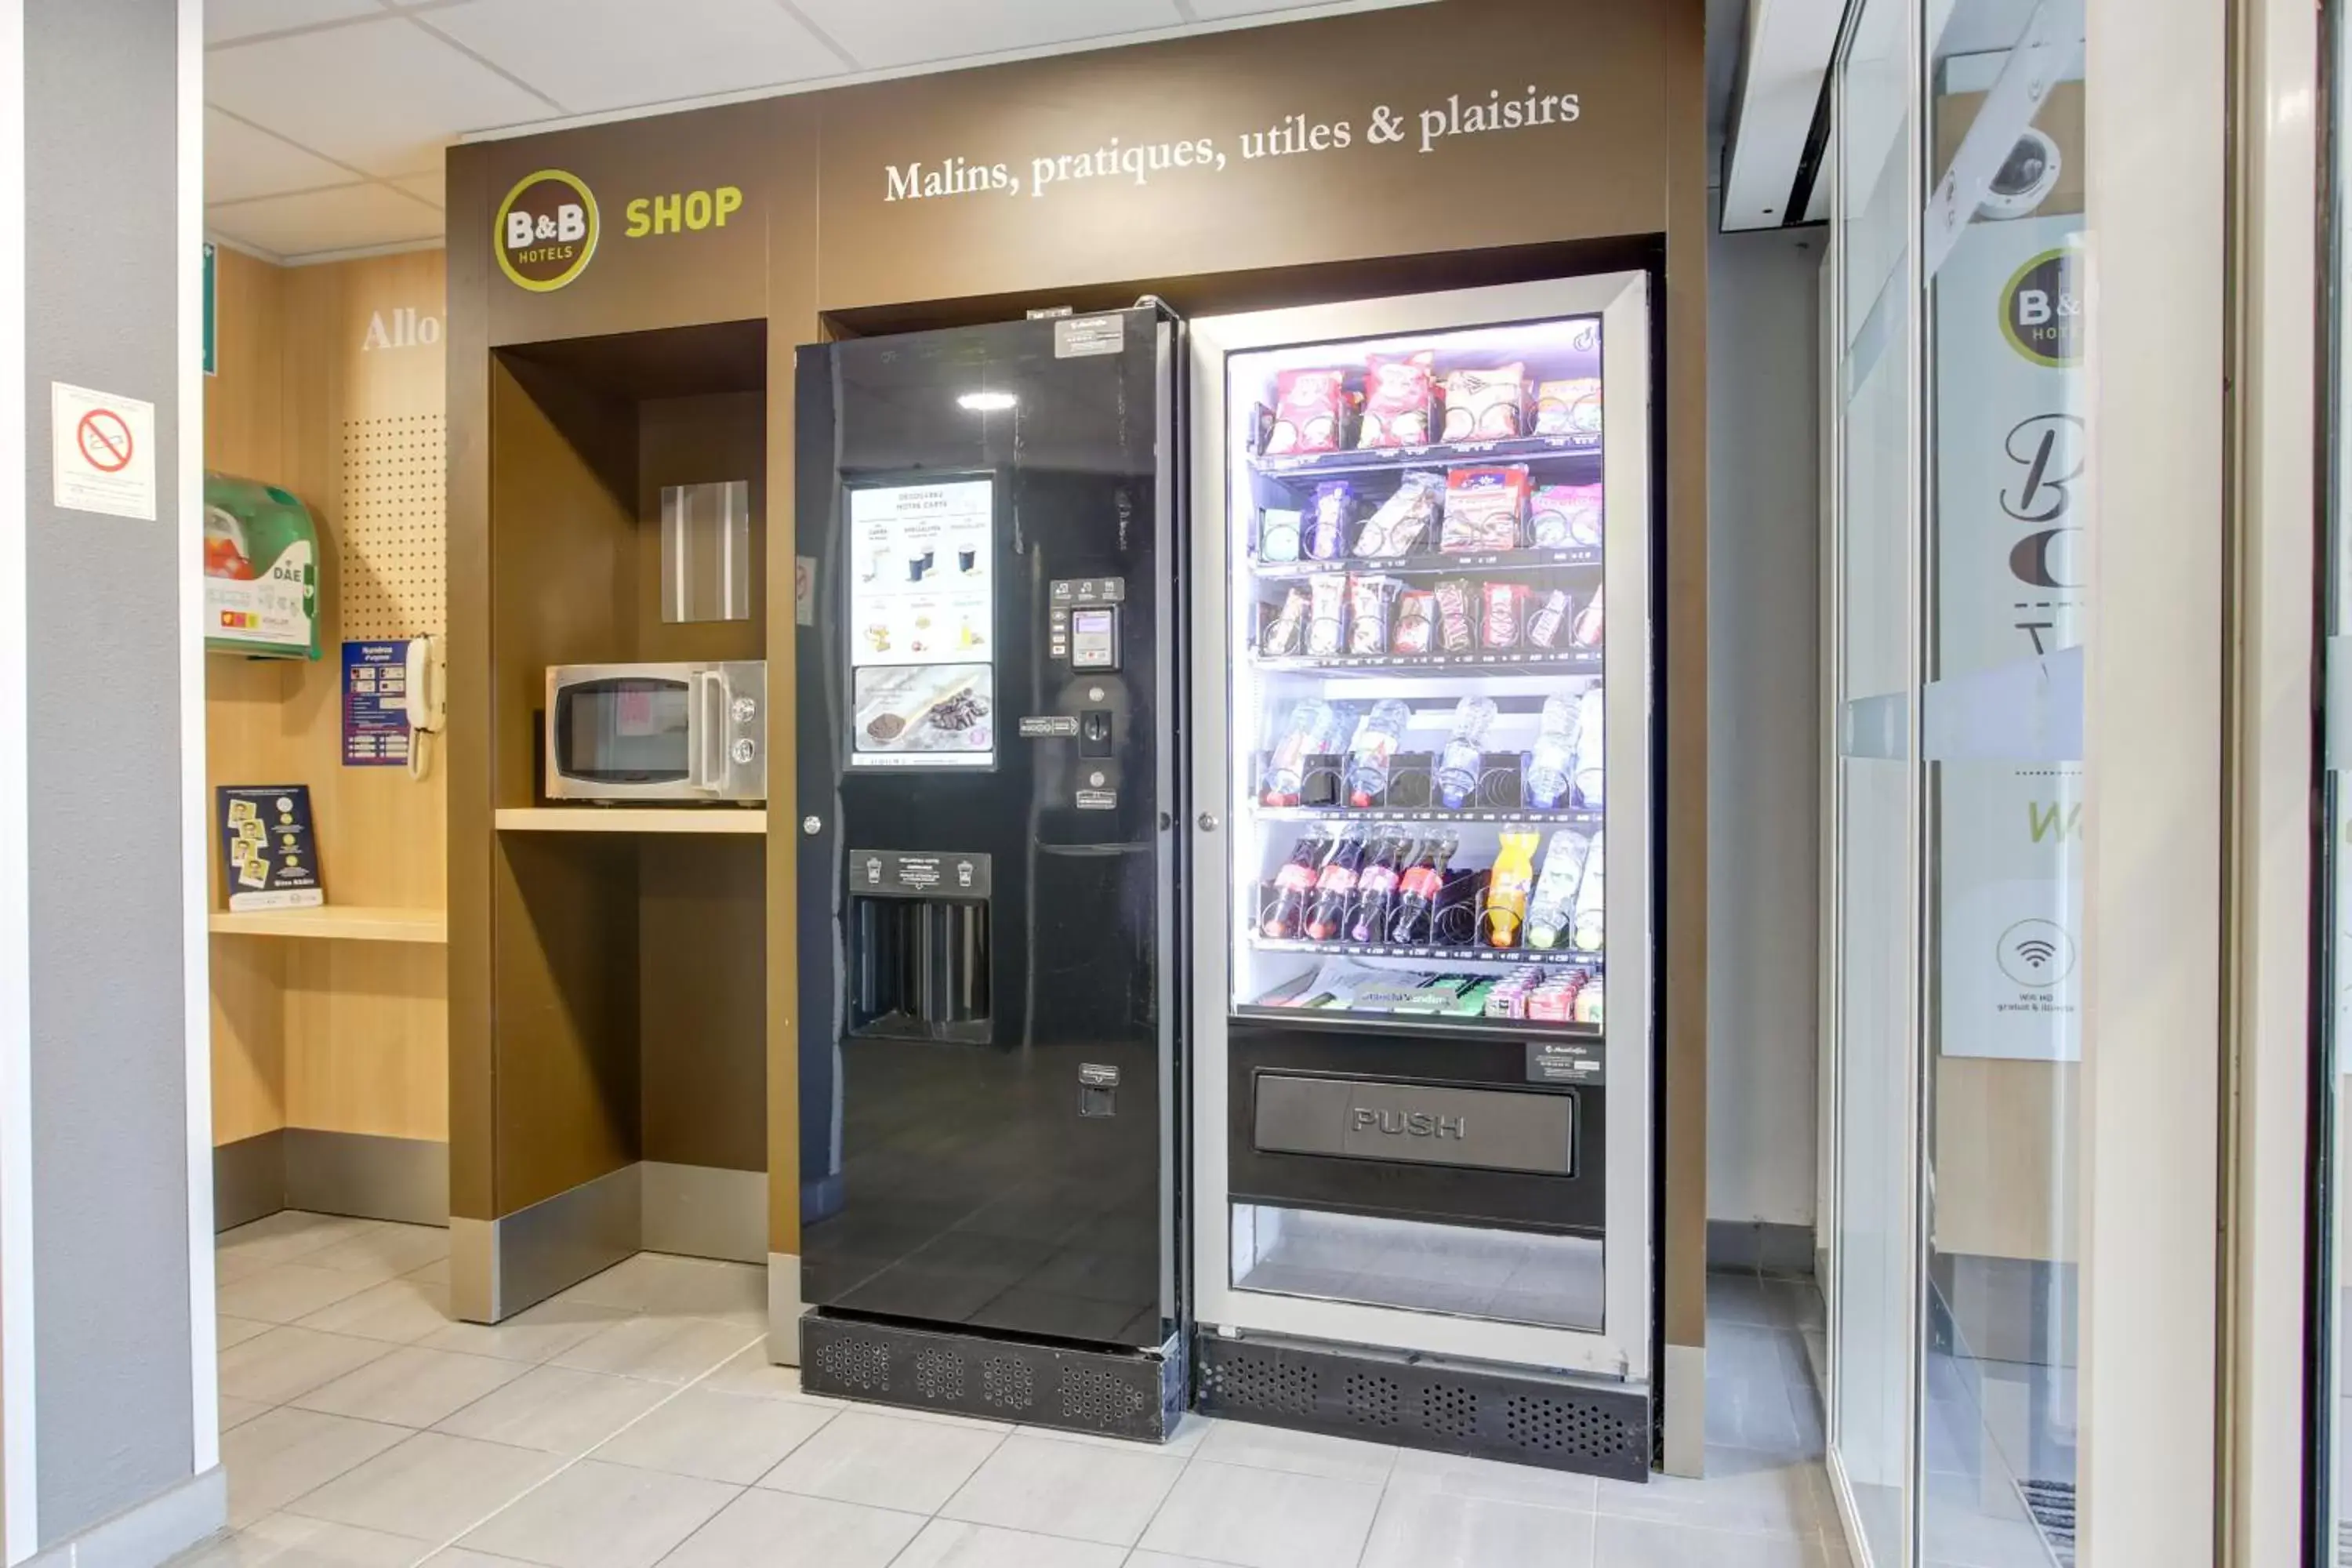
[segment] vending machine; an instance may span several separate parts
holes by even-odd
[[[1180,485],[1181,327],[1156,307],[803,347],[797,361],[798,879],[805,1386],[827,1394],[1148,1438],[1167,1433],[1186,1398],[1176,1019],[1179,620],[1173,545]]]
[[[1200,320],[1192,323],[1191,1020],[1196,1387],[1209,1414],[1637,1479],[1651,1466],[1654,1341],[1652,349],[1648,275],[1626,274]]]

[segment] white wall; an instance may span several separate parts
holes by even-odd
[[[1819,691],[1817,287],[1825,231],[1816,228],[1712,236],[1708,263],[1709,616],[1709,1219],[1811,1226],[1815,1214]]]

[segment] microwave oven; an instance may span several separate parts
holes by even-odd
[[[765,802],[767,788],[766,665],[761,661],[560,665],[547,669],[544,727],[545,793],[550,799],[603,801],[697,801]]]

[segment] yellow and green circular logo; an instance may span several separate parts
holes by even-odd
[[[2036,254],[2017,268],[2001,290],[1999,303],[2003,334],[2013,351],[2034,365],[2062,370],[2078,364],[2082,355],[2083,299],[2078,254],[2073,247],[2063,246]]]
[[[494,243],[501,269],[516,285],[536,292],[552,291],[567,285],[578,277],[594,255],[601,227],[595,198],[583,181],[567,172],[547,168],[526,175],[511,188],[499,207],[495,224]]]

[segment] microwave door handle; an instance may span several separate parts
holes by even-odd
[[[730,701],[723,671],[708,669],[697,671],[698,701],[696,719],[698,776],[688,781],[707,793],[723,794],[729,764],[725,733],[726,718]]]

